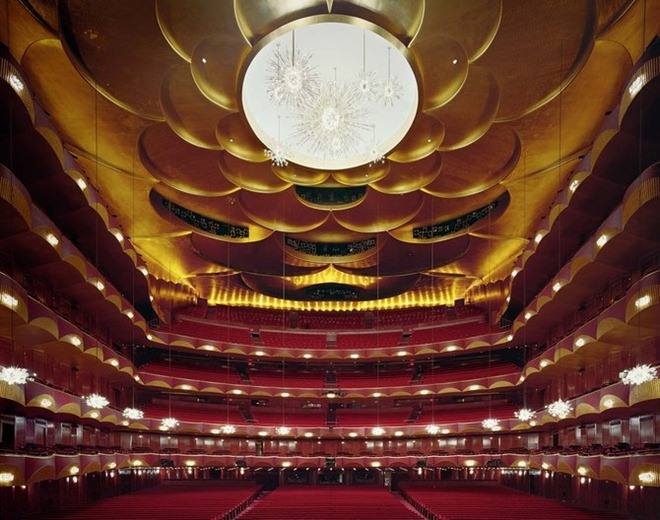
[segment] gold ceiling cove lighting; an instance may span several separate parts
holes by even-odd
[[[239,76],[242,108],[247,122],[265,147],[265,156],[280,168],[290,162],[314,169],[341,170],[362,166],[375,166],[385,161],[385,156],[401,142],[410,129],[417,114],[420,95],[416,72],[408,50],[402,43],[382,28],[363,19],[340,15],[318,15],[297,20],[281,27],[259,40],[246,60]]]

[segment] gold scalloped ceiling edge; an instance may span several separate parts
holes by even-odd
[[[556,159],[554,139],[541,139],[557,122],[552,118],[560,95],[565,106],[578,107],[591,99],[603,99],[587,120],[562,127],[562,139],[573,151],[588,148],[598,132],[601,114],[612,109],[630,67],[614,50],[612,41],[630,52],[629,64],[638,58],[642,15],[653,26],[658,13],[640,2],[542,0],[532,7],[509,0],[448,0],[444,2],[364,0],[270,0],[257,3],[239,0],[211,9],[204,0],[187,1],[157,0],[153,5],[120,0],[102,8],[81,0],[61,0],[56,11],[50,1],[14,2],[9,16],[18,21],[9,49],[18,53],[32,90],[51,116],[66,145],[80,151],[81,162],[96,154],[84,131],[87,124],[98,125],[100,165],[99,189],[146,258],[161,258],[175,266],[174,272],[203,295],[221,301],[208,279],[219,270],[277,276],[283,266],[309,273],[324,266],[323,258],[308,252],[329,254],[339,270],[355,276],[372,276],[379,261],[393,275],[430,273],[439,268],[471,282],[458,284],[437,278],[450,289],[436,301],[463,296],[461,290],[477,291],[473,281],[486,278],[486,265],[504,265],[519,254],[533,232],[536,217],[522,221],[522,199],[529,215],[541,215],[549,194],[561,190],[574,162],[562,167],[561,175],[538,174],[534,186],[517,181],[526,176],[525,166],[550,172]],[[385,29],[410,49],[421,86],[420,111],[410,131],[376,170],[363,167],[342,171],[326,171],[294,165],[270,166],[261,145],[241,113],[236,81],[250,48],[270,32],[296,19],[326,14],[360,17]],[[123,172],[140,180],[140,202],[147,209],[137,223],[128,203],[134,193],[116,177]],[[472,223],[461,237],[438,235],[451,228],[452,219],[467,215]],[[63,51],[50,46],[31,45],[59,25]],[[243,286],[232,289],[243,304],[266,296]],[[416,300],[422,284],[393,297],[400,305]],[[153,192],[168,198],[178,208],[153,205]],[[283,247],[279,232],[299,242],[299,250]],[[478,231],[478,217],[489,214],[489,232]],[[369,254],[369,237],[376,237],[378,255]],[[248,245],[253,239],[260,249],[258,262]],[[445,264],[432,265],[429,239],[434,255]],[[230,267],[221,267],[224,254],[231,256]],[[597,34],[610,41],[593,45]],[[610,54],[616,58],[608,67],[603,60]],[[486,209],[492,201],[501,199],[496,208]],[[135,156],[135,172],[128,171]],[[74,92],[77,103],[68,102]]]

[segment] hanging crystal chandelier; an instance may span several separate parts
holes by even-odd
[[[624,384],[634,386],[639,385],[657,378],[657,368],[647,364],[640,364],[619,373],[619,377]]]
[[[266,88],[267,97],[279,105],[294,107],[299,107],[318,94],[318,76],[311,62],[313,55],[295,50],[295,33],[291,32],[292,44],[291,48],[283,49],[281,45],[277,44],[268,64],[268,70],[270,74]]]
[[[169,430],[178,427],[179,423],[179,422],[176,418],[172,417],[166,417],[161,420],[161,424],[160,428],[163,430]]]
[[[280,167],[284,167],[288,165],[288,161],[286,157],[286,152],[282,144],[278,142],[272,148],[268,148],[264,149],[264,154],[271,162],[275,166]]]
[[[500,429],[500,421],[499,419],[491,418],[487,418],[482,421],[482,428],[490,430],[495,431]]]
[[[276,433],[279,435],[286,435],[290,434],[291,430],[292,429],[286,426],[281,426],[276,428]]]
[[[522,408],[520,409],[514,413],[514,416],[519,420],[523,422],[528,422],[534,419],[536,412],[530,409],[526,408]]]
[[[437,434],[440,430],[439,426],[438,426],[434,424],[430,424],[425,427],[426,432],[432,435],[433,435]]]
[[[85,402],[88,407],[96,409],[101,409],[109,405],[109,401],[105,397],[101,395],[96,393],[92,393],[85,397]]]
[[[227,424],[221,427],[221,429],[222,433],[227,434],[232,434],[236,432],[236,427],[232,425],[228,424]]]
[[[375,436],[380,436],[385,434],[385,429],[379,426],[376,426],[371,429],[371,434]]]
[[[30,381],[34,375],[30,373],[27,369],[21,367],[13,366],[0,367],[0,381],[7,383],[9,385],[23,385]]]
[[[135,408],[128,407],[124,409],[122,414],[124,418],[132,420],[139,420],[144,418],[144,413],[142,410]]]
[[[553,417],[561,419],[568,417],[573,409],[571,404],[567,401],[563,401],[562,399],[558,399],[547,406],[547,410],[549,414]]]

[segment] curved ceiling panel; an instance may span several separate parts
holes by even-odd
[[[289,256],[309,262],[317,263],[350,264],[374,256],[383,246],[387,240],[387,235],[380,237],[370,236],[349,241],[323,241],[302,239],[295,235],[287,234],[284,240],[284,246]]]
[[[417,161],[432,154],[442,143],[445,136],[445,129],[442,123],[436,119],[422,113],[419,113],[408,133],[395,149],[388,156],[389,159],[396,162],[412,162]]]
[[[596,10],[593,0],[572,0],[558,3],[554,0],[540,0],[533,2],[520,2],[516,0],[504,0],[500,28],[493,42],[478,61],[479,65],[488,68],[495,77],[501,89],[501,97],[497,120],[502,121],[517,119],[541,106],[556,96],[573,78],[582,66],[591,49],[596,21]]]
[[[466,83],[456,97],[448,104],[429,113],[443,123],[445,128],[445,134],[444,139],[437,149],[444,150],[452,150],[469,145],[484,135],[493,122],[498,110],[500,93],[498,85],[493,75],[486,69],[471,65]]]
[[[423,207],[414,219],[402,226],[389,232],[392,236],[403,242],[414,243],[424,243],[444,241],[494,222],[501,216],[508,206],[510,198],[504,187],[499,185],[489,190],[469,197],[448,199],[439,199],[432,196],[426,196]]]
[[[216,240],[194,233],[190,237],[190,243],[198,256],[219,265],[243,272],[276,276],[281,276],[283,272],[290,276],[306,275],[323,270],[326,265],[308,263],[306,266],[303,261],[296,261],[297,265],[288,264],[283,268],[282,234],[274,234],[260,242],[240,244]]]
[[[350,186],[355,186],[366,185],[372,182],[375,182],[386,177],[390,169],[390,165],[389,161],[384,161],[374,164],[369,164],[359,167],[349,169],[332,171],[332,177],[339,183]]]
[[[143,130],[138,142],[138,154],[143,165],[154,177],[168,185],[190,194],[197,195],[224,195],[237,191],[238,187],[226,180],[219,170],[217,164],[218,152],[211,151],[194,146],[183,140],[171,130],[166,123],[157,123]]]
[[[421,194],[417,192],[408,194],[392,195],[385,194],[369,188],[364,201],[356,207],[339,212],[334,213],[334,217],[343,227],[357,232],[370,233],[386,231],[400,226],[414,217],[420,209],[422,198]]]
[[[286,182],[306,186],[315,186],[323,183],[331,177],[331,171],[327,170],[316,170],[308,168],[290,162],[285,166],[272,165],[273,172],[279,177]]]
[[[310,208],[299,201],[292,187],[281,192],[272,194],[263,194],[245,191],[241,191],[238,198],[242,207],[248,216],[262,225],[277,231],[292,232],[300,232],[309,231],[321,225],[329,217],[329,212]]]
[[[517,132],[507,125],[503,124],[496,124],[491,127],[482,138],[466,147],[443,154],[443,167],[442,174],[422,189],[427,193],[442,197],[465,197],[488,189],[504,179],[511,173],[518,163],[521,154],[522,144]]]
[[[351,268],[344,266],[336,266],[340,270],[354,274],[369,276],[391,276],[418,273],[443,266],[456,260],[467,253],[470,242],[470,235],[464,235],[447,241],[431,244],[419,244],[401,243],[394,240],[388,242],[378,254],[378,263],[374,266]]]
[[[215,136],[215,130],[218,122],[230,112],[211,102],[201,94],[191,75],[190,67],[186,64],[182,64],[172,68],[164,80],[160,92],[160,103],[166,122],[181,138],[198,147],[217,150],[221,148]]]
[[[169,68],[179,63],[179,58],[164,39],[157,22],[153,2],[137,2],[130,0],[118,0],[111,2],[90,2],[82,0],[64,0],[59,3],[60,33],[68,53],[83,76],[100,92],[117,104],[129,111],[146,118],[157,120],[163,119],[159,103],[159,94],[162,82]]]
[[[467,54],[469,61],[473,61],[483,54],[493,40],[498,31],[502,14],[502,0],[443,0],[441,1],[427,1],[424,17],[424,21],[415,43],[436,38],[441,35],[451,38],[458,42]]]
[[[159,26],[165,38],[177,54],[190,63],[195,48],[200,41],[215,33],[221,33],[230,35],[242,42],[242,36],[236,23],[232,2],[210,2],[206,0],[156,0],[156,14]]]
[[[264,145],[260,142],[240,113],[235,113],[227,116],[221,120],[216,128],[216,137],[223,148],[236,157],[245,161],[258,162],[266,162],[268,159],[264,152]]]
[[[332,14],[343,14],[355,16],[368,20],[382,27],[406,44],[413,40],[418,33],[424,17],[425,0],[408,0],[404,1],[398,0],[332,0]]]
[[[359,232],[348,230],[338,223],[334,217],[334,213],[331,213],[328,219],[318,227],[311,231],[299,233],[289,233],[286,235],[308,241],[331,242],[347,242],[366,239],[373,236],[373,234]]]
[[[255,163],[242,160],[226,152],[221,152],[218,161],[219,168],[223,175],[232,183],[245,189],[260,193],[274,193],[283,191],[292,185],[284,181],[273,173],[270,162]]]
[[[232,111],[238,110],[238,101],[236,89],[237,74],[244,59],[250,51],[250,47],[241,40],[231,34],[223,33],[217,33],[199,42],[192,55],[191,64],[191,69],[194,80],[201,91],[208,99],[226,109]]]
[[[452,99],[459,91],[465,82],[468,72],[468,57],[465,50],[456,40],[435,32],[419,38],[412,44],[411,50],[419,67],[424,90],[423,110],[429,110],[444,105]]]
[[[443,159],[442,154],[435,152],[430,155],[418,161],[406,163],[391,163],[388,175],[383,179],[370,185],[375,189],[384,193],[393,194],[408,193],[417,190],[431,183],[439,176],[443,166]]]
[[[154,187],[151,197],[152,204],[157,210],[161,216],[170,222],[180,225],[185,224],[186,229],[193,229],[201,233],[206,233],[213,238],[225,240],[238,240],[242,242],[249,242],[260,241],[272,234],[272,230],[259,226],[244,213],[238,203],[235,195],[216,197],[199,196],[187,194],[175,189],[171,188],[163,183]],[[249,228],[247,236],[233,237],[212,232],[195,225],[194,221],[186,222],[185,213],[178,212],[175,214],[162,204],[163,203],[153,195],[157,195],[203,217],[232,225]]]

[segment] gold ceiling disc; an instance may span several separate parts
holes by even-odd
[[[518,163],[521,154],[522,144],[517,132],[508,125],[504,124],[494,124],[481,138],[466,147],[444,153],[443,157],[444,163],[442,175],[421,189],[425,192],[440,197],[464,197],[487,190],[503,180],[511,173]],[[475,160],[479,164],[479,168],[474,167]]]
[[[517,119],[543,105],[558,95],[572,80],[582,67],[592,48],[596,19],[596,10],[593,0],[572,0],[559,4],[554,0],[538,0],[534,2],[519,2],[515,0],[506,0],[504,6],[500,28],[493,42],[477,62],[480,66],[488,68],[494,76],[501,89],[501,98],[497,121],[508,121]]]
[[[219,152],[208,150],[194,146],[182,139],[172,131],[166,123],[157,123],[142,131],[138,143],[138,155],[143,165],[155,178],[172,187],[189,194],[198,195],[225,195],[238,191],[238,187],[229,181],[220,173],[217,163]]]
[[[349,186],[357,186],[369,184],[385,178],[390,170],[390,161],[384,161],[379,163],[371,165],[364,165],[359,167],[342,170],[332,170],[332,177],[339,183]]]
[[[446,104],[459,92],[465,81],[468,74],[468,57],[464,49],[456,40],[442,35],[436,35],[432,38],[426,38],[415,41],[410,48],[419,66],[423,87],[424,97],[422,106],[424,110],[431,110]]]
[[[211,102],[202,95],[194,81],[188,64],[181,64],[176,67],[172,68],[164,80],[160,93],[160,103],[166,122],[179,137],[198,147],[217,150],[222,149],[215,136],[215,129],[219,121],[231,112]]]
[[[443,124],[436,119],[423,113],[419,113],[408,133],[395,149],[388,156],[389,159],[396,162],[413,162],[424,158],[432,154],[440,146],[445,136],[445,129]]]
[[[273,165],[272,168],[273,172],[279,177],[286,182],[306,186],[313,186],[321,184],[328,180],[331,176],[331,171],[327,170],[315,169],[308,168],[294,163],[288,163],[287,165],[281,166]]]
[[[429,113],[444,124],[445,132],[444,141],[438,146],[441,151],[452,150],[469,145],[484,135],[493,122],[498,111],[500,92],[495,78],[488,70],[478,66],[471,66],[466,83],[452,102]]]
[[[163,120],[159,102],[161,84],[169,68],[177,64],[180,60],[164,39],[157,22],[153,3],[128,0],[118,0],[111,2],[89,2],[82,0],[67,0],[59,2],[60,34],[67,53],[82,76],[104,96],[128,111],[149,119]]]
[[[499,27],[503,9],[502,0],[450,0],[434,1],[426,1],[426,6],[423,25],[415,40],[414,45],[425,45],[426,40],[433,40],[441,36],[450,38],[459,43],[466,52],[469,62],[473,62],[484,53],[495,37]]]
[[[266,162],[268,159],[264,152],[264,146],[257,138],[241,114],[234,113],[227,116],[221,120],[216,128],[216,138],[223,148],[237,158],[252,162]]]
[[[195,48],[191,61],[191,69],[194,80],[203,95],[216,104],[230,111],[237,111],[239,107],[236,84],[238,72],[243,61],[250,51],[250,47],[241,40],[229,34],[223,33],[217,33],[199,42]]]
[[[191,62],[194,50],[200,41],[216,33],[221,33],[229,35],[242,42],[242,35],[235,20],[232,2],[227,1],[213,2],[206,0],[156,0],[155,8],[158,23],[164,37],[178,55],[186,61]]]
[[[329,216],[329,212],[308,207],[299,201],[293,187],[278,193],[266,194],[243,191],[239,194],[239,202],[248,216],[258,223],[271,229],[288,233],[309,231],[322,225]]]
[[[270,162],[255,163],[242,160],[226,152],[221,152],[218,161],[219,168],[223,175],[231,182],[236,185],[248,190],[260,193],[274,193],[282,191],[291,186],[291,183],[284,181],[273,173]]]
[[[371,233],[386,231],[400,226],[414,217],[420,209],[422,197],[420,192],[396,195],[386,195],[368,187],[366,196],[361,204],[353,208],[334,213],[334,218],[345,228],[356,232]]]
[[[435,152],[430,155],[418,161],[406,163],[399,163],[391,162],[389,173],[384,179],[371,183],[371,187],[383,193],[394,194],[408,193],[419,189],[433,182],[440,174],[443,167],[442,158],[442,153]]]

